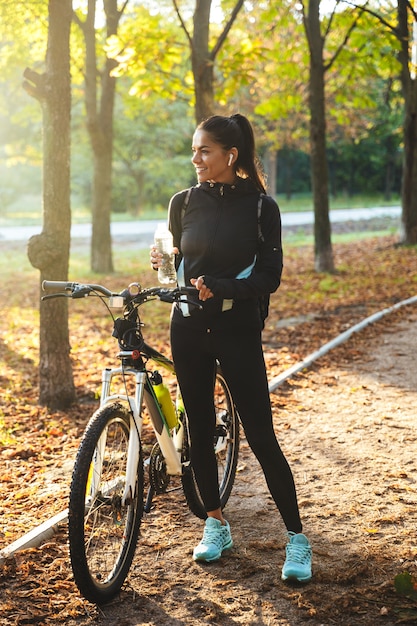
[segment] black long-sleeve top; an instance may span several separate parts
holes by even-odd
[[[177,324],[186,324],[192,327],[221,328],[242,327],[261,328],[258,307],[258,296],[274,292],[279,287],[283,266],[281,236],[281,220],[278,206],[270,196],[263,196],[260,224],[263,241],[259,238],[258,219],[258,208],[259,192],[250,180],[239,178],[234,185],[206,182],[192,187],[185,213],[183,208],[187,190],[175,194],[170,201],[168,217],[169,228],[173,235],[174,244],[180,251],[177,260],[179,282],[190,286],[190,279],[204,275],[205,283],[214,294],[214,298],[198,303],[204,307],[202,311],[189,306],[190,316],[185,318],[178,306],[174,309],[172,323]]]

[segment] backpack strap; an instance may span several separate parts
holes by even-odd
[[[260,243],[264,243],[264,237],[262,232],[261,223],[262,206],[263,200],[265,194],[261,193],[258,200],[257,211],[258,234],[258,239]]]
[[[189,187],[186,192],[181,209],[181,232],[182,230],[183,220],[190,198],[192,190],[192,187]],[[186,296],[180,296],[179,307],[184,317],[189,317],[190,313],[189,306],[187,302],[181,302],[181,300],[186,300]],[[184,275],[183,258],[178,269],[178,284],[184,286],[185,284]]]
[[[191,187],[187,189],[183,202],[181,210],[181,224],[184,217],[186,210],[188,206],[192,190],[192,187]]]

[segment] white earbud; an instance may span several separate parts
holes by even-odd
[[[231,166],[233,159],[233,154],[230,154],[229,157],[228,166]]]

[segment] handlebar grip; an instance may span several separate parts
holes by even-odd
[[[72,286],[73,283],[65,281],[54,281],[44,280],[42,283],[42,290],[45,291],[49,289],[71,290]]]

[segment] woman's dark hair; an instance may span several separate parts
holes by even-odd
[[[252,127],[248,119],[244,116],[240,114],[235,114],[229,117],[215,115],[210,117],[200,123],[198,129],[209,133],[213,140],[220,145],[227,151],[234,147],[238,149],[238,157],[235,163],[235,172],[245,178],[250,178],[262,194],[266,192],[265,185],[265,181],[260,164],[255,152],[255,141]]]

